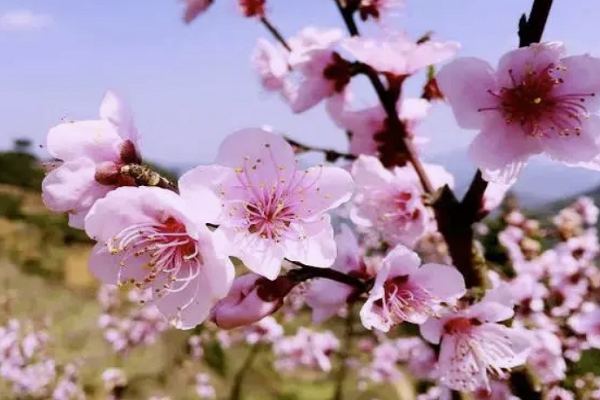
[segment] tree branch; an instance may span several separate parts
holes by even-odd
[[[298,283],[315,278],[323,278],[333,280],[353,287],[362,292],[367,292],[370,288],[370,284],[350,275],[344,273],[330,268],[321,268],[307,265],[297,261],[286,260],[289,262],[299,267],[298,269],[293,269],[288,272],[287,276]]]
[[[324,154],[327,161],[330,162],[334,162],[340,158],[348,160],[354,160],[358,157],[352,154],[342,153],[332,149],[328,149],[315,146],[307,145],[299,142],[284,135],[283,136],[285,139],[293,148],[299,152],[309,152],[311,151],[320,152]]]

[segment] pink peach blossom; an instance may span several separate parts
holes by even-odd
[[[120,175],[120,167],[127,163],[140,163],[139,148],[139,139],[130,110],[122,98],[110,90],[105,96],[100,107],[100,120],[69,122],[58,125],[49,131],[47,139],[47,147],[50,155],[59,160],[61,164],[46,176],[42,184],[42,197],[47,207],[52,211],[69,213],[69,225],[78,228],[83,228],[85,216],[96,201],[118,186],[132,185],[135,183]]]
[[[535,44],[506,53],[501,59],[496,71],[485,61],[475,58],[461,58],[443,67],[436,77],[439,85],[453,111],[458,124],[464,129],[478,129],[479,133],[471,144],[469,152],[476,165],[483,170],[485,180],[508,183],[513,182],[531,155],[543,153],[568,165],[578,165],[597,169],[599,164],[596,159],[600,153],[600,118],[592,113],[597,111],[600,104],[596,95],[600,88],[600,59],[587,55],[563,57],[564,49],[560,42]]]
[[[392,171],[385,169],[377,158],[370,156],[360,156],[354,163],[352,167],[352,173],[357,185],[356,194],[352,202],[351,219],[355,224],[366,227],[372,227],[379,231],[384,239],[392,246],[402,243],[407,246],[414,246],[417,240],[423,236],[431,225],[432,219],[422,200],[422,189],[414,169],[410,166],[394,168]],[[444,183],[453,186],[453,178],[443,167],[434,165],[425,165],[425,169],[432,180],[435,187],[441,187]]]
[[[182,176],[179,187],[182,195],[190,197],[200,196],[200,201],[207,201],[205,196],[197,193],[210,189],[221,201],[222,211],[211,218],[210,222],[221,225],[216,231],[221,243],[225,243],[223,250],[240,259],[249,269],[272,280],[278,275],[284,258],[319,267],[330,267],[333,263],[337,254],[329,215],[325,213],[350,199],[353,185],[350,175],[341,168],[320,166],[310,168],[304,171],[299,170],[291,146],[280,136],[269,131],[258,129],[247,129],[233,133],[222,142],[215,165],[198,167]]]
[[[104,198],[97,201],[89,212],[85,225],[87,235],[98,241],[91,254],[90,269],[103,283],[114,284],[131,283],[141,288],[152,288],[153,302],[164,315],[179,329],[193,328],[207,317],[212,306],[228,293],[234,274],[233,266],[229,259],[216,250],[213,240],[213,235],[206,226],[200,210],[194,208],[190,202],[168,190],[151,187],[120,188],[111,192]]]
[[[453,303],[465,294],[465,283],[463,277],[454,267],[438,264],[425,264],[421,266],[421,261],[416,253],[402,245],[398,245],[384,258],[382,266],[378,273],[373,287],[366,302],[360,312],[361,319],[364,326],[369,329],[374,328],[387,332],[393,326],[405,321],[417,324],[423,324],[428,318],[437,316],[442,307],[442,303]]]
[[[448,311],[438,319],[432,317],[420,327],[422,336],[428,341],[434,344],[441,344],[438,362],[441,377],[440,383],[454,390],[472,392],[482,389],[491,391],[488,371],[501,377],[505,376],[505,370],[524,364],[528,356],[531,344],[529,336],[522,330],[507,327],[498,323],[512,317],[514,313],[512,308],[496,301],[495,299],[505,297],[495,293],[487,296],[481,302],[467,308],[457,311]]]
[[[356,111],[347,109],[347,102],[342,96],[337,96],[329,101],[327,105],[327,110],[332,119],[340,128],[351,132],[349,153],[356,155],[364,154],[367,155],[377,155],[379,143],[376,141],[375,135],[385,130],[386,113],[380,105]],[[427,141],[427,139],[419,136],[415,136],[414,131],[420,120],[424,119],[431,106],[427,100],[410,98],[404,99],[398,103],[397,109],[399,118],[405,125],[413,141],[417,144],[421,144]]]
[[[399,76],[411,75],[423,68],[446,60],[454,56],[461,46],[455,42],[443,42],[429,41],[419,44],[411,40],[406,34],[398,34],[388,39],[380,40],[355,37],[344,39],[341,44],[343,48],[359,61],[370,66],[379,72]]]
[[[263,88],[268,91],[278,91],[284,88],[285,79],[291,71],[288,62],[288,57],[287,50],[280,45],[274,45],[264,39],[260,38],[257,43],[255,50],[252,56],[252,60],[256,70],[259,75]]]

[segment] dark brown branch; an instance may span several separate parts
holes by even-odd
[[[265,17],[267,16],[262,16],[260,19],[261,22],[269,31],[288,51],[292,51],[291,47],[289,45],[285,39],[281,34],[277,28]]]
[[[519,30],[518,32],[520,40],[519,46],[522,47],[528,46],[534,43],[540,42],[543,34],[550,11],[552,6],[553,0],[535,0],[528,19],[524,14],[519,23]]]
[[[287,276],[297,282],[301,282],[315,278],[323,278],[333,280],[353,287],[362,292],[366,292],[370,289],[369,284],[357,278],[330,268],[321,268],[307,265],[300,262],[288,260],[291,263],[299,267],[298,269],[293,269],[288,272]]]
[[[357,26],[354,20],[353,15],[356,10],[356,8],[349,7],[347,3],[345,6],[341,3],[341,0],[334,0],[338,9],[340,13],[351,36],[359,36],[360,34]]]

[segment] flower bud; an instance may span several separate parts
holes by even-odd
[[[282,306],[284,298],[293,287],[295,283],[285,276],[280,276],[276,280],[272,281],[253,273],[250,273],[239,277],[234,280],[232,287],[228,296],[219,301],[214,307],[211,314],[211,320],[218,326],[223,329],[230,329],[254,323],[275,312]]]

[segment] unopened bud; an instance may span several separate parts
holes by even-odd
[[[251,272],[235,279],[229,294],[215,305],[211,313],[211,320],[218,326],[223,329],[232,329],[238,327],[252,324],[275,312],[282,306],[284,298],[294,286],[294,282],[284,276],[279,277],[275,280],[271,281]]]

